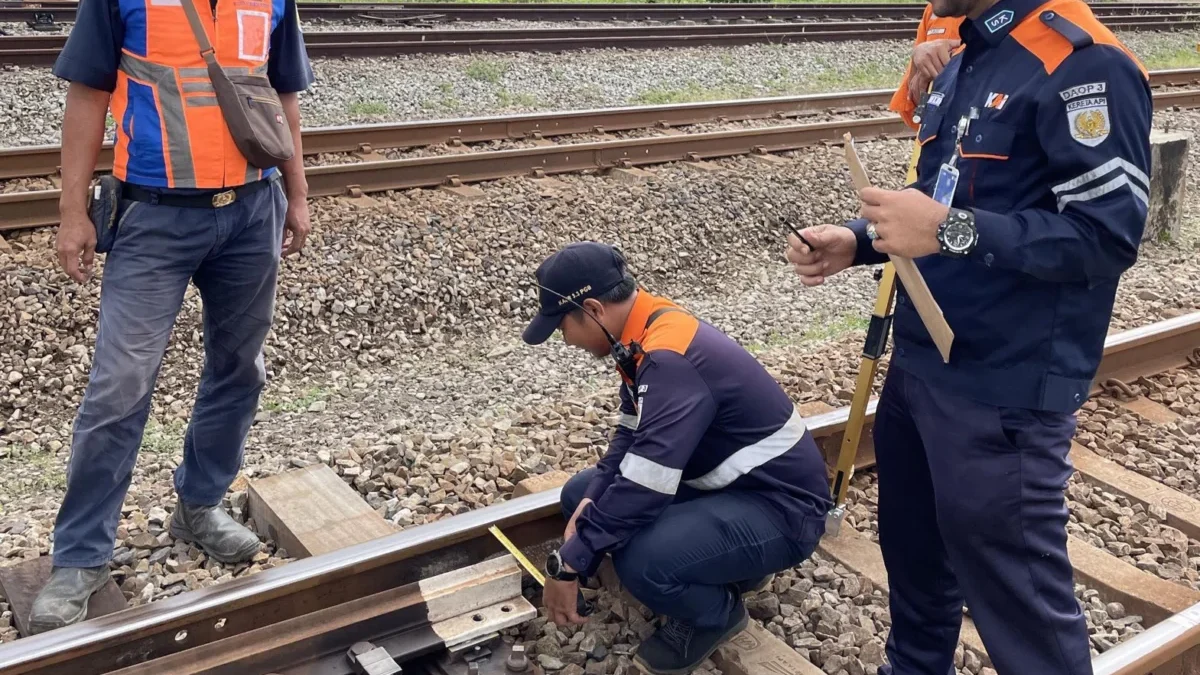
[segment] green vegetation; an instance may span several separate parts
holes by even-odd
[[[0,486],[0,505],[18,498],[64,490],[66,484],[65,457],[61,459],[51,451],[21,444],[14,444],[4,448],[5,456],[0,459],[0,471],[5,477]],[[0,514],[4,513],[4,508],[0,506]]]
[[[527,93],[512,94],[506,90],[503,89],[496,93],[498,102],[502,107],[518,107],[533,108],[538,105],[538,101],[536,97]]]
[[[844,335],[855,331],[866,330],[869,323],[869,316],[847,315],[842,315],[822,321],[818,320],[810,327],[800,332],[787,334],[776,331],[769,332],[764,342],[746,343],[745,347],[751,354],[758,355],[776,348],[821,342],[838,338]]]
[[[505,62],[494,59],[484,58],[478,58],[471,61],[467,66],[465,70],[466,75],[471,78],[480,81],[488,82],[494,84],[499,82],[509,68],[509,64]]]
[[[183,439],[188,423],[184,420],[173,419],[163,424],[151,417],[145,428],[139,453],[148,453],[156,455],[170,455],[182,453]]]
[[[307,410],[314,402],[327,400],[330,392],[324,388],[312,386],[300,392],[294,393],[292,397],[279,399],[269,398],[263,402],[262,409],[273,412],[301,412]]]
[[[877,63],[865,63],[846,70],[841,70],[827,66],[807,85],[808,91],[818,92],[886,88],[895,87],[904,75],[904,64],[894,67]]]
[[[388,108],[386,104],[378,101],[362,101],[351,103],[348,110],[351,115],[383,115],[388,112]]]
[[[1139,55],[1145,67],[1149,70],[1158,70],[1184,68],[1192,68],[1200,66],[1200,51],[1193,47],[1189,48],[1171,48],[1159,49],[1153,48]]]

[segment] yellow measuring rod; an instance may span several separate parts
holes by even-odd
[[[494,525],[488,529],[516,559],[521,565],[540,585],[545,586],[545,579],[543,575],[511,541]]]

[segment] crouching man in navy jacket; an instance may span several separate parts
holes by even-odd
[[[563,515],[569,518],[562,548],[548,559],[545,606],[554,623],[583,623],[576,609],[579,576],[593,576],[606,553],[611,555],[621,583],[638,599],[665,619],[656,632],[639,646],[634,661],[654,675],[690,673],[720,645],[748,625],[741,594],[764,585],[773,573],[798,565],[812,553],[824,532],[826,515],[832,504],[823,460],[804,421],[783,389],[747,351],[711,325],[703,323],[667,300],[639,289],[616,248],[586,241],[569,245],[546,259],[537,271],[541,308],[524,333],[524,341],[539,345],[560,328],[566,343],[602,358],[612,353],[619,361],[621,413],[618,428],[600,465],[577,474],[562,490]],[[622,347],[630,349],[629,359],[620,359]]]

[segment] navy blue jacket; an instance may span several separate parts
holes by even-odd
[[[963,395],[992,405],[1074,413],[1086,398],[1101,357],[1119,278],[1135,262],[1148,210],[1152,101],[1146,70],[1080,0],[1001,0],[976,21],[965,20],[960,31],[964,46],[937,78],[917,137],[921,147],[916,188],[931,196],[939,170],[955,149],[958,122],[974,107],[979,112],[961,141],[960,177],[952,206],[974,211],[980,241],[968,257],[957,259],[932,254],[916,261],[955,336],[949,364],[944,364],[904,289],[899,288],[894,321],[894,365]],[[862,219],[848,223],[859,240],[855,264],[878,264],[887,259],[873,250]]]
[[[774,507],[769,514],[780,528],[800,540],[811,541],[823,533],[825,515],[832,504],[824,461],[804,420],[781,387],[751,354],[719,330],[679,310],[660,314],[646,330],[646,322],[656,310],[677,306],[640,290],[620,341],[637,340],[645,352],[637,368],[636,401],[628,386],[621,386],[621,418],[615,435],[584,496],[593,500],[576,519],[576,533],[559,552],[569,566],[591,576],[606,553],[619,548],[677,499],[686,499],[716,490],[751,491]]]

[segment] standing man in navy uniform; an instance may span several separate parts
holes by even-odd
[[[1091,669],[1086,624],[1075,598],[1066,542],[1064,489],[1072,470],[1067,455],[1076,424],[1073,414],[1085,400],[1099,363],[1120,276],[1136,259],[1147,213],[1152,105],[1145,68],[1078,0],[932,0],[938,16],[966,16],[960,32],[965,47],[936,78],[917,140],[922,144],[915,190],[862,189],[862,217],[844,227],[821,225],[800,232],[812,248],[791,235],[787,255],[805,285],[814,286],[849,266],[882,263],[889,253],[914,258],[956,336],[949,363],[945,365],[902,287],[897,293],[893,355],[876,414],[874,436],[878,459],[880,541],[890,581],[891,632],[884,675],[948,675],[966,601],[999,675],[1090,675]]]

